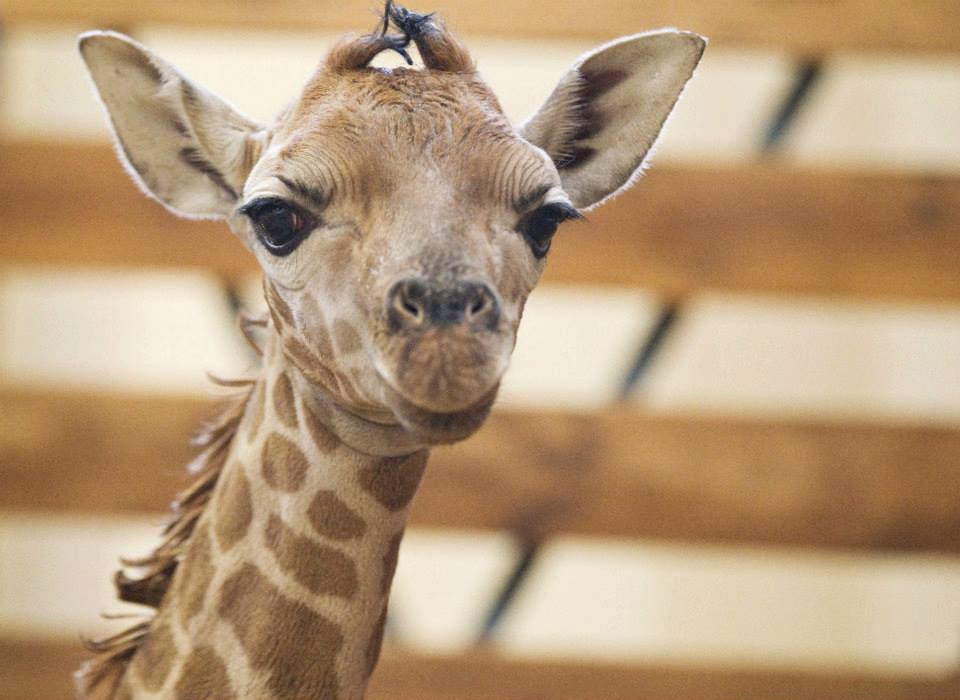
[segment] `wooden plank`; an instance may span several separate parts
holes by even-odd
[[[5,264],[59,264],[115,266],[203,267],[234,282],[256,269],[254,258],[221,222],[181,220],[141,193],[121,167],[113,150],[104,144],[90,145],[4,143],[0,148],[0,240],[5,248]]]
[[[642,2],[596,0],[587,6],[576,0],[555,0],[549,3],[503,3],[493,13],[484,4],[467,0],[447,0],[437,3],[417,3],[418,10],[438,9],[459,33],[539,38],[573,38],[603,40],[660,26],[674,26],[694,30],[710,37],[717,44],[744,45],[810,54],[839,50],[878,50],[951,52],[960,50],[960,6],[953,0],[915,0],[907,4],[893,0],[874,0],[866,5],[860,0],[793,0],[784,3],[765,0],[649,0]],[[200,3],[185,0],[141,0],[135,4],[113,0],[88,0],[80,4],[55,0],[5,0],[0,19],[10,22],[72,23],[94,27],[128,27],[149,23],[195,26],[229,26],[245,28],[339,31],[363,31],[373,28],[372,3],[311,0],[276,0],[269,2],[210,0]]]
[[[960,256],[960,178],[878,175],[804,171],[762,165],[721,168],[655,168],[634,189],[588,216],[589,222],[565,225],[550,255],[545,278],[548,282],[642,286],[671,297],[704,290],[960,301],[960,280],[955,262]],[[256,270],[253,258],[221,223],[181,221],[141,194],[129,180],[106,145],[7,143],[0,145],[0,235],[6,264],[62,263],[75,265],[200,266],[230,280]]]
[[[605,664],[516,660],[478,651],[456,656],[423,656],[386,649],[367,695],[368,700],[539,700],[570,700],[626,698],[704,700],[726,700],[730,698],[781,698],[785,700],[918,700],[960,697],[958,678],[871,677],[866,674],[733,669],[689,666]],[[0,639],[0,696],[9,700],[66,700],[74,698],[69,674],[77,667],[82,656],[77,645],[62,642]]]
[[[960,553],[960,431],[944,428],[651,416],[634,410],[620,409],[591,415],[554,412],[497,411],[479,433],[463,444],[436,450],[412,515],[417,525],[518,530],[535,536],[562,533],[720,542]],[[184,481],[182,467],[190,458],[187,435],[211,409],[208,403],[194,398],[164,398],[7,389],[0,394],[0,508],[116,512],[160,509]]]
[[[374,676],[368,697],[372,700],[542,700],[629,699],[659,700],[728,700],[732,698],[780,698],[786,700],[913,700],[960,697],[960,683],[957,679],[879,678],[853,674],[809,673],[768,670],[724,669],[690,666],[603,664],[513,660],[490,654],[471,653],[463,656],[415,657],[398,654],[386,655]]]

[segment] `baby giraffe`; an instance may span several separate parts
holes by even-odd
[[[257,378],[229,383],[242,393],[200,437],[205,450],[191,467],[196,479],[177,499],[163,541],[149,557],[132,562],[140,577],[116,576],[120,598],[157,608],[151,619],[109,639],[90,643],[97,654],[78,674],[81,696],[116,698],[289,698],[360,699],[378,659],[390,588],[408,512],[433,445],[462,440],[479,428],[490,410],[511,353],[525,300],[541,276],[556,228],[631,184],[703,52],[705,40],[692,33],[668,30],[623,37],[580,58],[526,124],[512,126],[464,47],[432,16],[388,5],[378,32],[341,40],[322,61],[301,94],[271,125],[256,124],[141,45],[115,32],[90,32],[78,46],[108,113],[121,160],[144,191],[180,216],[224,219],[262,266],[269,316],[245,324],[263,354]],[[369,62],[382,51],[405,52],[412,41],[419,52],[423,68],[375,69]]]

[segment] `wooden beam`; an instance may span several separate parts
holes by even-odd
[[[761,47],[810,54],[844,50],[875,50],[951,52],[960,50],[960,6],[953,0],[915,0],[908,4],[893,0],[873,0],[867,7],[860,0],[793,0],[784,3],[765,0],[652,0],[631,3],[618,0],[596,0],[587,7],[577,0],[555,0],[549,3],[503,3],[493,13],[486,5],[468,0],[446,0],[440,3],[419,3],[418,10],[439,9],[455,30],[461,33],[522,37],[602,40],[662,26],[675,26],[700,32],[710,37],[716,44]],[[263,29],[342,31],[365,31],[373,28],[372,3],[313,0],[275,0],[269,3],[210,0],[200,3],[185,0],[141,0],[135,4],[114,0],[88,0],[80,4],[55,0],[5,0],[0,19],[11,24],[18,22],[71,23],[89,27],[128,27],[144,24],[168,24],[186,26],[227,26]]]
[[[564,225],[550,255],[545,279],[549,282],[642,286],[672,297],[705,290],[959,301],[960,283],[955,262],[960,255],[960,178],[880,175],[805,171],[773,166],[753,165],[724,168],[655,168],[633,190],[589,215],[589,222]],[[219,223],[181,221],[136,190],[106,145],[7,143],[0,144],[0,235],[6,264],[45,264],[204,267],[229,280],[255,271],[253,256]]]
[[[647,700],[724,700],[730,698],[778,698],[787,700],[917,700],[952,698],[960,696],[960,683],[957,678],[871,677],[865,674],[734,669],[672,665],[591,664],[582,662],[536,661],[512,659],[488,653],[469,652],[458,656],[423,656],[386,649],[366,697],[370,700],[492,700],[506,698],[513,700],[583,700],[587,698],[643,698]],[[77,644],[36,640],[0,640],[0,697],[19,700],[71,700],[75,697],[69,676],[83,658]]]
[[[5,249],[5,264],[57,264],[102,266],[203,267],[230,281],[238,281],[256,269],[255,259],[221,222],[182,220],[146,197],[123,170],[113,150],[104,144],[67,145],[63,144],[1,143],[0,152],[0,216],[0,239]]]
[[[436,449],[413,511],[414,524],[474,528],[506,528],[537,536],[562,533],[721,542],[960,553],[960,431],[944,428],[651,416],[634,410],[622,409],[590,415],[555,412],[496,411],[478,435],[454,447]],[[0,392],[0,509],[57,509],[107,512],[160,510],[184,481],[183,468],[192,454],[186,441],[194,426],[212,410],[208,402],[193,398],[168,398],[7,389]]]
[[[491,654],[469,653],[463,656],[416,657],[402,654],[386,654],[374,676],[368,698],[375,700],[490,700],[506,698],[513,700],[583,700],[587,698],[643,698],[647,700],[728,700],[732,698],[781,698],[785,700],[916,700],[957,697],[960,690],[958,679],[878,678],[865,675],[816,672],[734,669],[673,665],[592,664],[576,662],[514,660]]]

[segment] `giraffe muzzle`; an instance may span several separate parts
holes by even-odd
[[[393,396],[386,403],[403,414],[402,422],[429,424],[432,429],[441,423],[457,423],[459,414],[466,412],[471,414],[497,386],[506,368],[513,342],[513,334],[507,325],[499,296],[491,285],[475,278],[448,275],[437,278],[407,274],[393,282],[385,293],[384,332],[378,344],[378,371]],[[411,418],[414,412],[419,416],[416,421]],[[429,414],[430,420],[419,420]]]

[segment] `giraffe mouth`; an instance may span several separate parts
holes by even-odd
[[[411,403],[428,411],[445,414],[467,410],[490,392],[499,382],[506,369],[512,344],[506,334],[494,332],[478,332],[466,327],[443,328],[434,327],[390,339],[377,354],[376,365],[382,380]]]
[[[462,440],[473,434],[485,421],[495,400],[499,387],[499,382],[473,404],[463,409],[452,411],[434,411],[414,404],[395,389],[388,382],[383,381],[383,396],[386,403],[403,427],[428,444],[447,444]]]

